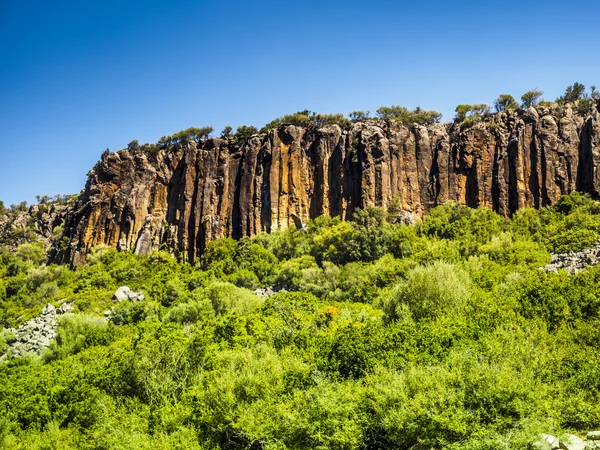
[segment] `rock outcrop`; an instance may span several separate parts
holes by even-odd
[[[0,362],[11,357],[19,357],[29,353],[34,353],[39,355],[43,349],[48,347],[56,335],[56,331],[58,324],[58,316],[68,314],[73,308],[71,304],[67,303],[63,303],[59,308],[55,308],[52,304],[47,304],[43,309],[40,315],[29,320],[16,329],[10,329],[6,330],[14,337],[8,340],[9,347],[6,353],[0,355]]]
[[[129,300],[134,302],[143,301],[145,297],[142,293],[137,292],[133,292],[128,286],[120,286],[113,295],[112,299],[116,302],[120,302],[125,300]]]
[[[592,431],[587,434],[587,439],[583,439],[573,434],[563,434],[560,438],[547,434],[541,434],[529,444],[528,448],[531,450],[592,450],[600,448],[599,431]]]
[[[59,241],[62,236],[62,232],[64,224],[70,211],[70,207],[65,203],[56,203],[50,204],[35,204],[27,208],[17,209],[0,214],[0,245],[12,247],[16,247],[20,244],[33,241],[41,241],[47,249],[60,245]]]
[[[226,236],[236,238],[298,226],[322,214],[350,218],[356,208],[375,206],[394,209],[419,217],[432,207],[451,199],[471,207],[484,206],[508,216],[519,208],[551,205],[563,194],[579,190],[598,196],[600,189],[600,115],[597,110],[585,117],[574,113],[570,105],[555,106],[492,115],[468,128],[456,124],[407,127],[401,123],[374,120],[356,123],[348,130],[333,124],[315,130],[289,125],[256,135],[241,143],[231,139],[208,139],[198,143],[190,141],[151,153],[123,151],[106,154],[90,173],[85,190],[67,220],[65,235],[71,245],[56,253],[54,259],[79,263],[93,246],[104,244],[143,255],[163,247],[187,261],[195,260],[209,241]]]
[[[570,273],[575,274],[588,267],[600,264],[600,242],[597,242],[594,246],[578,251],[573,251],[565,253],[551,255],[552,259],[550,263],[542,268],[547,272],[558,272],[558,270],[563,269]]]

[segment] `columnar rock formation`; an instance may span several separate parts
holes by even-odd
[[[600,115],[597,111],[585,117],[575,114],[570,106],[555,106],[493,115],[467,128],[456,125],[406,126],[399,122],[370,121],[356,123],[348,130],[332,124],[316,130],[289,125],[254,136],[242,143],[229,139],[210,139],[197,143],[191,141],[153,154],[135,153],[125,150],[105,155],[91,172],[84,192],[66,224],[65,233],[71,243],[70,249],[56,257],[78,263],[94,245],[104,244],[145,254],[155,249],[166,248],[188,260],[195,260],[209,241],[226,236],[238,238],[295,226],[323,214],[350,218],[355,208],[372,206],[400,208],[419,216],[435,205],[452,200],[474,207],[488,207],[506,216],[520,208],[549,206],[565,193],[580,190],[596,195],[600,192],[600,155],[597,138],[600,134]]]

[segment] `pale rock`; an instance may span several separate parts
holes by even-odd
[[[582,439],[577,436],[570,434],[566,434],[560,437],[560,449],[567,450],[585,450],[587,444]]]
[[[558,450],[560,445],[559,440],[557,437],[547,434],[540,434],[534,441],[529,444],[529,450]]]
[[[587,433],[587,439],[590,440],[596,440],[600,441],[600,431],[591,431]]]

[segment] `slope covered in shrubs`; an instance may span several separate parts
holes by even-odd
[[[408,448],[421,444],[435,448],[464,449],[522,448],[539,432],[582,434],[600,425],[600,266],[572,275],[540,271],[550,260],[550,253],[585,248],[600,238],[600,206],[595,202],[578,194],[564,198],[553,208],[520,211],[510,220],[484,209],[471,209],[451,203],[433,209],[423,221],[407,227],[377,208],[358,212],[353,223],[321,216],[305,228],[234,241],[227,238],[210,243],[199,267],[179,263],[166,253],[140,256],[97,247],[85,265],[72,270],[64,266],[45,266],[42,247],[34,243],[0,252],[0,324],[14,328],[39,313],[46,303],[73,302],[76,314],[61,319],[56,340],[41,356],[14,358],[0,365],[0,448],[163,449]],[[143,302],[112,303],[112,294],[122,284],[146,295]],[[255,290],[268,286],[278,293],[269,297],[255,295]],[[5,330],[0,337],[0,352],[4,352],[11,337]],[[103,313],[114,306],[109,320],[102,320]]]

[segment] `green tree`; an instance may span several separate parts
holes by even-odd
[[[258,131],[256,127],[252,126],[240,125],[242,126],[238,126],[236,132],[234,136],[236,140],[241,142],[246,141],[251,137],[256,134],[258,133]]]
[[[462,269],[454,265],[439,261],[427,266],[418,266],[407,273],[406,279],[396,284],[385,301],[384,308],[386,315],[386,320],[390,322],[404,318],[409,315],[418,320],[435,317],[444,313],[457,314],[462,313],[471,294],[471,281],[469,275]]]
[[[376,116],[381,119],[386,120],[393,120],[402,122],[407,125],[417,124],[426,125],[432,124],[441,121],[442,114],[433,110],[425,110],[419,107],[416,108],[412,111],[405,107],[393,105],[389,107],[383,106],[376,110]]]
[[[528,91],[521,96],[522,103],[522,107],[527,108],[536,105],[540,100],[543,94],[543,91],[537,89],[533,89]]]
[[[562,103],[571,103],[588,98],[587,97],[585,85],[580,83],[576,82],[574,84],[567,87],[565,92],[562,96],[557,99],[557,102]]]
[[[228,126],[225,126],[221,133],[220,137],[223,138],[227,138],[231,136],[233,130],[231,126],[227,125]]]
[[[482,104],[473,104],[472,107],[472,111],[474,115],[484,115],[489,114],[490,110],[489,106],[484,103],[480,103]]]
[[[500,112],[514,110],[518,108],[518,105],[513,96],[506,94],[502,94],[495,100],[494,105],[496,112]]]
[[[467,117],[472,111],[473,110],[473,106],[469,104],[461,104],[456,107],[455,111],[456,113],[455,117],[455,121],[460,122],[464,121]]]
[[[352,111],[348,116],[351,121],[353,122],[364,121],[369,119],[370,117],[370,111]]]
[[[132,140],[131,142],[127,144],[127,148],[130,152],[134,152],[138,150],[140,147],[138,140]]]

